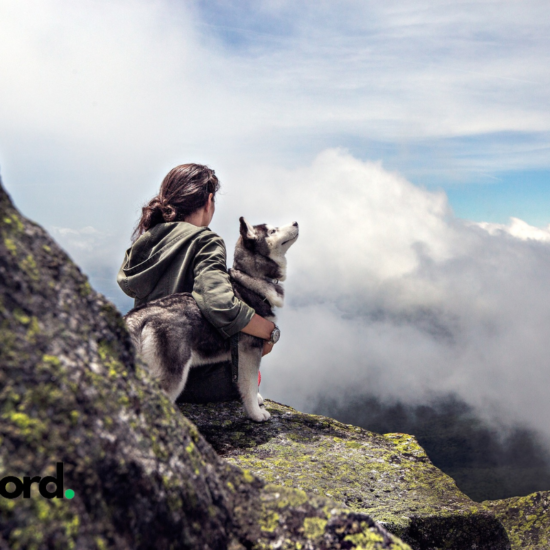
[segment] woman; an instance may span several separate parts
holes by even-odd
[[[228,338],[240,331],[264,339],[263,356],[271,351],[275,324],[256,314],[254,310],[235,296],[230,282],[226,264],[226,251],[224,241],[208,228],[215,211],[215,195],[221,186],[214,171],[205,166],[196,164],[185,164],[173,168],[164,179],[158,195],[142,208],[142,214],[133,236],[133,245],[128,249],[116,281],[125,293],[135,299],[135,307],[176,292],[191,292],[205,318],[218,330],[223,337]]]

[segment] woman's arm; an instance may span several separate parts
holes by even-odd
[[[265,340],[270,340],[271,334],[275,327],[274,323],[264,318],[255,313],[251,320],[241,331],[247,334],[261,338]]]
[[[271,334],[275,327],[274,323],[255,313],[251,320],[241,331],[247,334],[261,338],[265,340],[263,348],[262,357],[272,351],[273,345],[269,341]]]
[[[193,263],[193,273],[194,277],[192,294],[196,301],[199,308],[208,321],[226,338],[239,332],[248,325],[255,314],[255,310],[236,297],[227,271],[225,246],[222,239],[211,231],[204,231],[197,238]]]
[[[193,296],[205,317],[226,337],[241,331],[268,341],[274,328],[274,323],[256,314],[252,308],[235,296],[226,267],[226,260],[225,245],[220,237],[209,231],[201,235],[201,245],[197,247],[194,262],[194,279]],[[263,355],[269,353],[273,345],[266,341],[263,348]]]

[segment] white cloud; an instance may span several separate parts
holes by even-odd
[[[500,234],[508,234],[516,238],[523,240],[532,240],[544,242],[550,242],[550,225],[546,228],[533,227],[522,220],[512,217],[508,225],[484,222],[480,222],[472,224],[482,228],[495,237]]]
[[[454,392],[494,420],[523,423],[541,431],[550,439],[547,421],[550,409],[546,395],[549,379],[550,348],[547,336],[550,330],[550,297],[547,287],[547,275],[550,265],[548,230],[538,230],[516,219],[509,228],[481,227],[454,219],[446,207],[445,196],[415,187],[400,176],[386,171],[378,164],[361,162],[342,151],[324,151],[310,166],[287,171],[266,170],[259,189],[247,207],[255,213],[255,222],[298,219],[302,236],[289,253],[288,303],[281,312],[282,341],[278,350],[266,360],[263,369],[266,395],[307,408],[316,397],[325,393],[343,398],[353,392],[371,392],[384,398],[400,398],[411,402],[424,400],[433,395]],[[248,190],[260,176],[247,176]]]
[[[55,226],[50,229],[51,234],[59,240],[62,245],[72,249],[79,249],[88,251],[92,249],[100,242],[108,237],[108,235],[101,232],[91,226],[87,226],[79,230]]]
[[[114,187],[145,194],[149,185],[183,157],[224,165],[237,155],[244,161],[302,161],[328,145],[340,145],[343,139],[389,142],[404,150],[413,142],[500,133],[519,133],[513,144],[522,147],[522,155],[509,154],[515,147],[499,142],[483,155],[478,144],[463,145],[463,150],[437,148],[433,155],[446,157],[447,174],[530,166],[546,166],[550,119],[547,92],[550,86],[549,21],[547,3],[539,1],[511,2],[452,2],[389,3],[349,1],[323,4],[275,2],[237,3],[231,8],[245,20],[229,22],[249,46],[238,49],[220,38],[227,29],[214,15],[219,6],[204,12],[205,3],[86,0],[69,5],[61,0],[32,0],[22,3],[0,1],[0,66],[0,144],[9,186],[34,183],[25,165],[30,151],[47,181],[75,190],[85,177],[104,192]],[[10,173],[27,175],[14,183]]]

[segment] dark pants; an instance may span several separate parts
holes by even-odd
[[[194,403],[220,402],[241,399],[236,385],[232,381],[232,367],[231,362],[227,361],[214,364],[191,368],[184,390],[177,399],[177,402]]]

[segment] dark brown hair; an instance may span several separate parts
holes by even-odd
[[[149,201],[142,209],[142,214],[133,234],[133,240],[137,239],[141,234],[160,223],[178,221],[182,221],[191,214],[205,205],[211,192],[214,196],[221,186],[213,170],[204,165],[194,164],[184,164],[175,167],[167,174],[163,181],[158,195]]]

